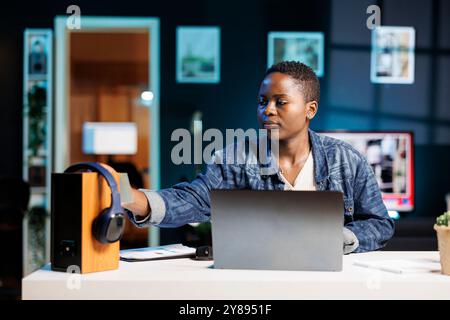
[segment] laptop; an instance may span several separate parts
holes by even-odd
[[[344,221],[342,193],[333,191],[284,191],[254,190],[211,190],[211,207],[212,241],[214,256],[214,268],[223,269],[291,270],[304,271],[341,271],[343,256],[343,225]]]

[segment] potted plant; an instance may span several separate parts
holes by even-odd
[[[28,273],[30,273],[40,268],[45,264],[46,260],[46,255],[45,257],[46,249],[46,232],[45,228],[47,213],[45,208],[39,207],[32,207],[27,213],[28,226],[27,227],[27,241],[26,245],[28,249],[27,250],[26,262],[26,269]]]
[[[450,211],[447,212],[438,217],[437,218],[434,227],[437,233],[438,243],[438,247],[440,255],[441,273],[446,275],[450,275],[450,228],[449,224],[450,220]]]
[[[45,180],[46,170],[45,164],[46,160],[45,155],[46,143],[45,143],[47,131],[46,124],[46,101],[47,91],[44,84],[33,84],[28,93],[28,135],[28,181],[31,186],[45,186],[46,182]]]

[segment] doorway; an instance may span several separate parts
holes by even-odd
[[[83,17],[80,30],[71,30],[66,27],[66,17],[55,17],[56,51],[55,140],[54,156],[55,172],[61,172],[71,164],[84,161],[94,161],[108,163],[120,172],[127,172],[134,188],[159,189],[159,24],[159,18]],[[137,149],[135,153],[110,154],[87,152],[83,146],[83,126],[92,123],[131,123],[137,129],[136,140]],[[138,229],[128,221],[121,246],[124,248],[159,244],[159,230],[153,227],[149,229]],[[142,99],[147,96],[151,92],[151,99]]]

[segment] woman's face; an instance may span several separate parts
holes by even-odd
[[[277,137],[280,141],[293,138],[308,127],[310,118],[314,117],[317,110],[317,102],[314,101],[306,102],[299,86],[291,76],[278,72],[274,72],[266,76],[262,82],[259,90],[257,114],[260,127],[269,130],[274,129],[278,129]]]

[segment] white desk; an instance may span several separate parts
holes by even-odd
[[[196,261],[185,259],[129,263],[120,261],[119,270],[89,274],[77,275],[60,272],[52,272],[49,265],[29,275],[22,280],[23,299],[176,299],[345,299],[450,299],[450,276],[443,276],[439,272],[404,274],[398,274],[355,266],[352,261],[359,260],[409,259],[439,260],[438,252],[385,252],[345,255],[343,272],[258,271],[254,270],[223,270],[210,268],[212,261]]]

